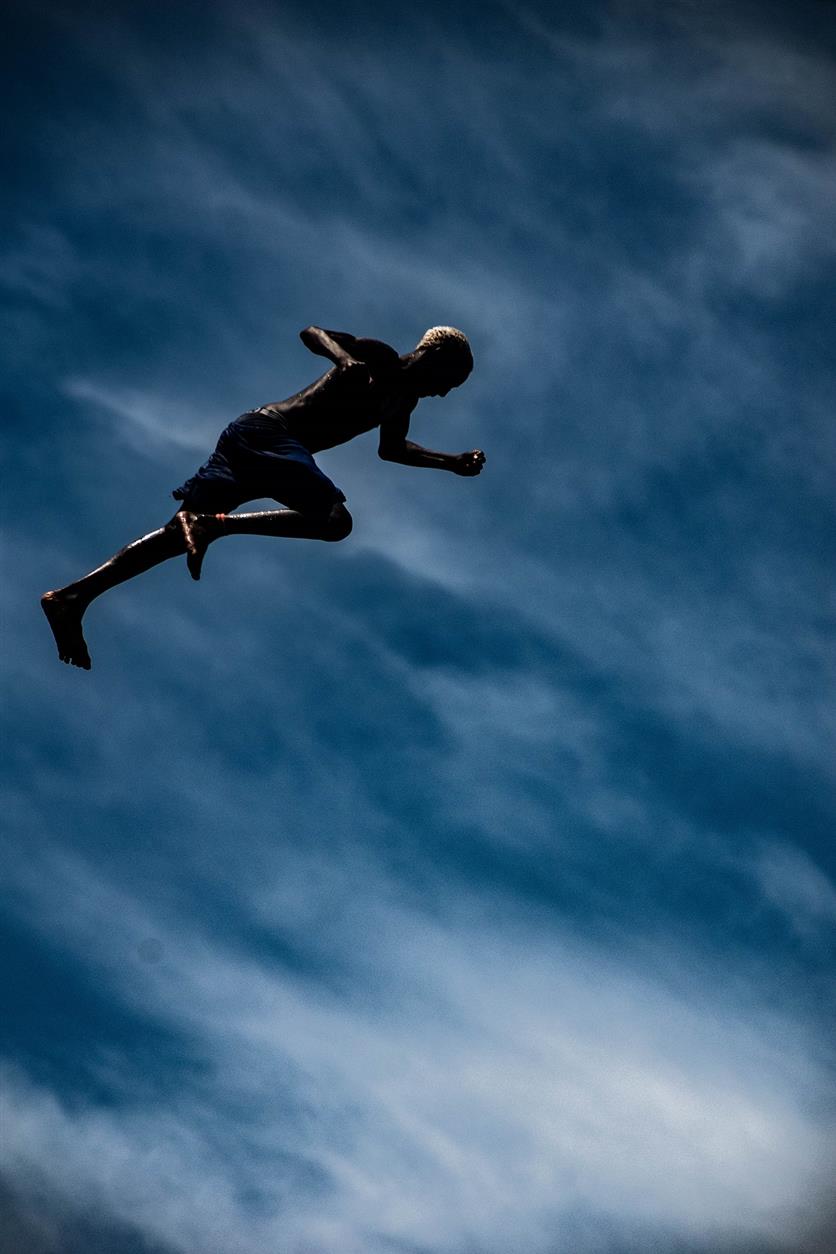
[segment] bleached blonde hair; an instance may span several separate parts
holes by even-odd
[[[428,329],[420,339],[416,347],[417,349],[432,348],[442,348],[456,352],[464,357],[465,352],[472,360],[472,354],[469,342],[465,334],[456,328],[448,326],[436,326]]]

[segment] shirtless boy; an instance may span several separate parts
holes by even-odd
[[[338,541],[347,537],[353,527],[343,494],[316,464],[313,454],[343,443],[364,432],[379,427],[379,457],[405,465],[440,469],[469,477],[479,475],[486,461],[482,450],[451,454],[430,451],[407,439],[411,414],[422,397],[443,396],[466,380],[474,364],[465,334],[449,326],[429,329],[412,352],[400,356],[387,343],[310,326],[299,334],[308,350],[334,363],[328,372],[295,396],[247,412],[226,427],[208,461],[172,495],[183,504],[168,524],[126,546],[94,571],[61,589],[45,593],[41,600],[62,661],[89,670],[91,662],[82,630],[82,618],[90,603],[104,592],[170,558],[185,554],[189,572],[198,580],[207,545],[227,534],[252,534]],[[240,504],[268,497],[289,508],[249,513],[232,513]]]

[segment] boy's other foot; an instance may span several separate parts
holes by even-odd
[[[82,630],[82,621],[83,607],[75,594],[58,591],[51,591],[44,594],[41,599],[41,605],[54,635],[60,660],[86,670],[91,669],[91,661]]]
[[[181,510],[176,516],[181,529],[186,547],[186,558],[188,570],[195,581],[200,579],[203,560],[209,544],[221,534],[223,529],[221,516],[208,514],[197,514]]]

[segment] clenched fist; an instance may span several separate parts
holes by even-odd
[[[456,474],[470,477],[479,475],[486,461],[485,455],[482,450],[474,450],[456,455],[453,469]]]

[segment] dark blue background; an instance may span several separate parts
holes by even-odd
[[[599,1254],[826,1250],[822,1197],[832,1173],[833,633],[834,5],[619,3],[425,5],[12,5],[6,46],[2,290],[7,567],[3,936],[7,993],[1,1241],[34,1254],[184,1252]],[[478,481],[379,463],[373,434],[320,458],[356,517],[353,537],[339,547],[244,537],[216,545],[196,586],[178,561],[108,595],[88,615],[92,673],[60,667],[36,601],[170,515],[169,492],[202,462],[224,424],[245,409],[292,393],[319,371],[296,337],[311,322],[384,338],[406,352],[433,323],[460,325],[471,337],[477,368],[463,389],[420,405],[411,435],[433,449],[485,448],[488,466]]]

